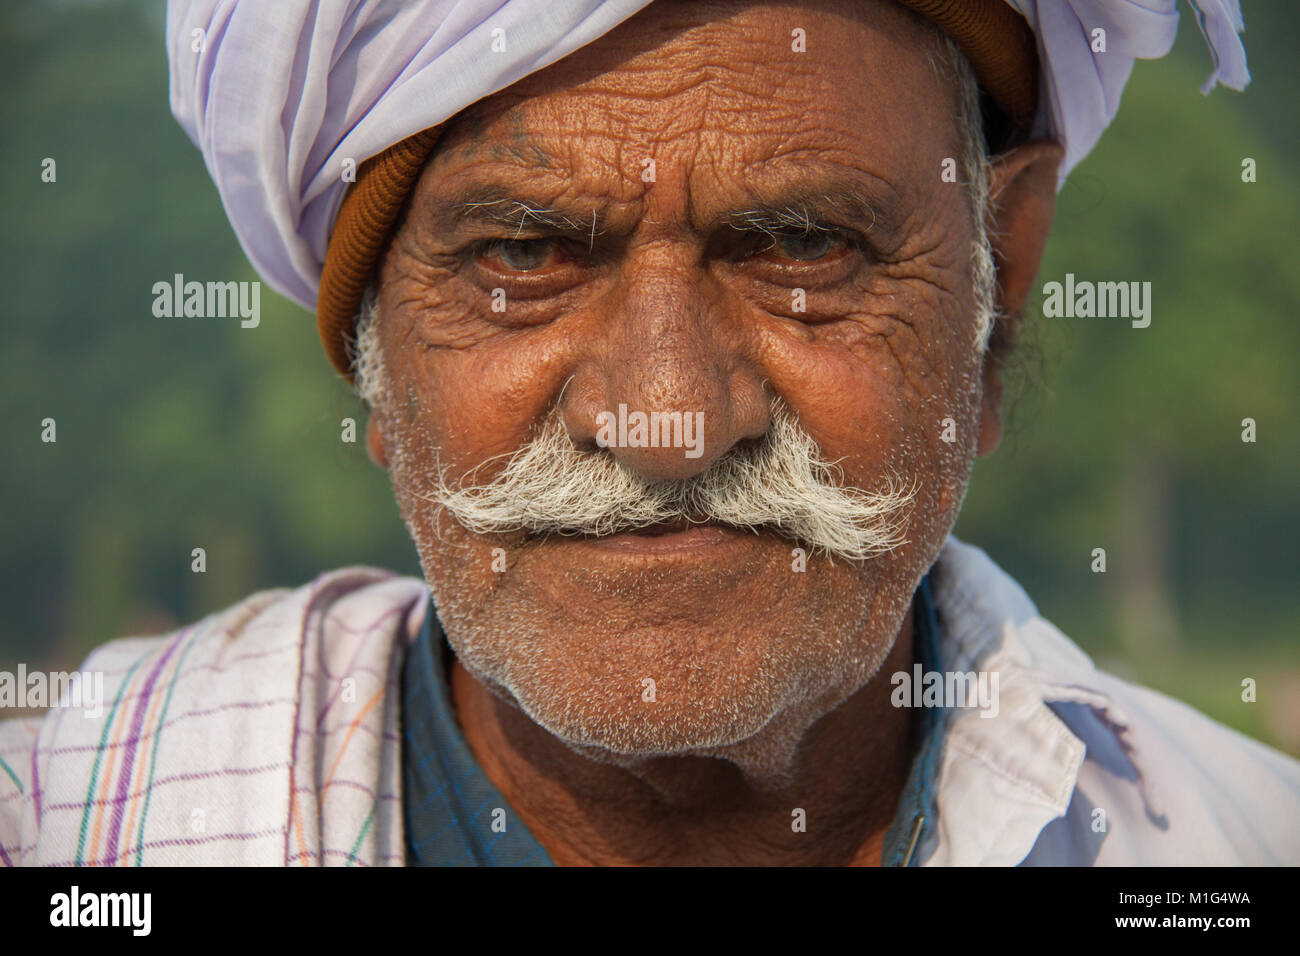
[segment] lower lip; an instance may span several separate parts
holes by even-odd
[[[598,550],[628,555],[666,555],[678,553],[716,549],[754,537],[753,533],[732,528],[710,525],[701,525],[674,532],[657,535],[644,535],[625,533],[607,536],[575,539],[575,543]]]

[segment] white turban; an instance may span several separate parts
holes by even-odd
[[[166,29],[172,111],[203,155],[241,245],[268,284],[308,309],[314,309],[331,225],[345,189],[345,161],[358,165],[414,133],[445,121],[464,108],[585,46],[649,4],[650,0],[168,0]],[[1035,130],[1061,142],[1067,150],[1061,180],[1090,150],[1114,116],[1135,58],[1161,57],[1171,49],[1177,27],[1176,0],[1007,0],[1028,22],[1037,37],[1043,84]],[[1214,70],[1202,92],[1220,82],[1239,90],[1250,80],[1238,35],[1243,26],[1238,0],[1191,0],[1214,57]],[[1093,52],[1093,30],[1105,29],[1106,52]]]
[[[1163,58],[1173,46],[1180,17],[1174,0],[1007,0],[1028,22],[1037,37],[1044,89],[1041,95],[1034,132],[1045,134],[1066,147],[1060,182],[1089,153],[1117,113],[1123,89],[1137,59]],[[1238,0],[1192,0],[1193,11],[1211,50],[1215,68],[1200,91],[1208,94],[1218,82],[1240,92],[1250,80],[1244,48],[1237,34],[1245,29]],[[1095,30],[1104,30],[1105,52],[1094,52]]]

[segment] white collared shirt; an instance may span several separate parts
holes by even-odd
[[[933,571],[943,666],[948,670],[997,672],[999,693],[997,714],[989,718],[973,707],[956,713],[948,728],[937,784],[937,821],[917,853],[922,865],[1259,865],[1300,863],[1300,762],[1218,723],[1174,699],[1097,670],[1087,655],[1039,613],[1024,591],[981,550],[949,538]]]

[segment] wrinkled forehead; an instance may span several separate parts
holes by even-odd
[[[470,107],[449,122],[434,158],[449,169],[461,158],[473,166],[488,160],[530,168],[556,168],[566,174],[582,167],[614,167],[625,173],[639,171],[645,153],[749,168],[773,156],[859,163],[866,159],[872,172],[896,179],[904,169],[930,162],[935,149],[949,156],[957,147],[959,94],[941,31],[929,22],[890,0],[819,0],[807,3],[713,2],[658,0],[611,32],[559,62]],[[627,184],[629,195],[639,187],[639,178]]]

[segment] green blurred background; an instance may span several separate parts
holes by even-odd
[[[236,320],[154,318],[151,286],[178,273],[201,280],[256,279],[236,242],[199,154],[169,115],[160,3],[9,0],[0,9],[0,139],[5,327],[0,346],[0,494],[4,502],[0,542],[0,668],[72,669],[95,644],[119,635],[162,632],[221,608],[258,589],[302,584],[327,568],[363,563],[420,573],[385,475],[366,460],[363,443],[340,442],[340,420],[364,411],[326,363],[310,315],[263,287],[261,326],[242,330]],[[1136,66],[1117,122],[1064,188],[1039,283],[1065,278],[1151,281],[1154,306],[1151,327],[1135,331],[1125,320],[1045,319],[1031,303],[1003,446],[979,465],[956,534],[983,547],[1022,583],[1044,612],[1107,669],[1179,697],[1213,717],[1289,752],[1300,755],[1300,605],[1290,546],[1300,535],[1298,402],[1300,373],[1300,269],[1296,268],[1300,194],[1296,165],[1299,4],[1247,1],[1245,39],[1254,80],[1246,93],[1197,94],[1211,61],[1187,8],[1174,55]],[[190,551],[207,548],[207,573],[190,572]],[[1241,702],[1242,678],[1258,681],[1258,703]],[[1107,573],[1091,573],[1091,551],[1106,548]],[[1258,443],[1243,444],[1241,420],[1257,421]],[[57,443],[41,443],[40,422],[57,421]],[[1244,157],[1257,160],[1257,183],[1241,182]],[[45,157],[57,161],[57,183],[40,181]]]

